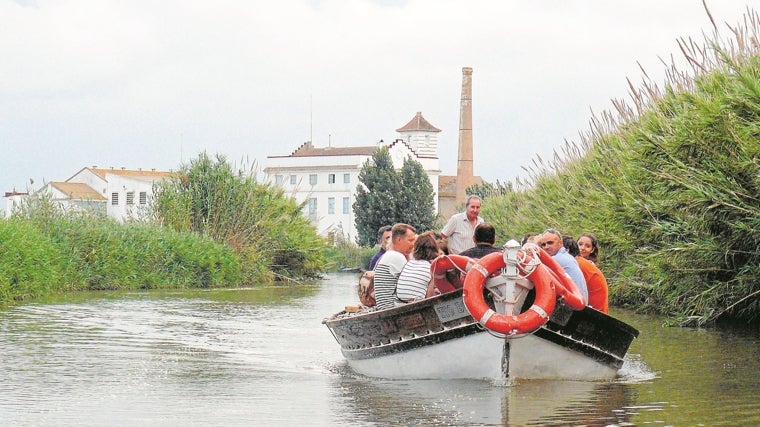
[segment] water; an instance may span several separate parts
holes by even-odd
[[[393,381],[366,378],[352,373],[341,356],[339,347],[320,320],[355,299],[356,274],[340,274],[310,286],[264,286],[253,289],[91,294],[79,294],[0,311],[0,425],[43,426],[130,426],[301,425],[334,426],[433,425],[760,425],[760,404],[757,397],[760,362],[759,331],[662,328],[660,319],[613,310],[613,314],[642,330],[616,382],[524,381],[505,388],[485,381]]]

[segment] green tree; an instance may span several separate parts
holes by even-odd
[[[435,212],[434,191],[431,183],[421,164],[408,156],[404,161],[400,174],[401,186],[397,207],[399,222],[403,222],[414,226],[420,232],[432,229],[436,218]]]
[[[382,147],[375,152],[372,157],[365,162],[360,172],[354,209],[358,234],[357,241],[359,245],[370,246],[375,244],[377,230],[382,226],[402,222],[410,224],[421,231],[432,229],[436,218],[434,210],[434,192],[427,175],[420,164],[411,158],[406,158],[400,172],[395,170],[387,147]]]
[[[353,205],[358,233],[357,240],[358,245],[370,246],[376,243],[377,231],[381,226],[394,224],[397,220],[397,194],[401,187],[401,179],[395,170],[387,147],[382,147],[375,151],[372,157],[365,162],[359,174],[360,183],[357,187],[356,200]]]

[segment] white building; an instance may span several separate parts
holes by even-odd
[[[280,186],[300,203],[305,202],[304,212],[316,226],[320,234],[327,236],[339,234],[354,242],[357,232],[353,210],[359,173],[363,165],[379,147],[387,146],[395,168],[400,169],[405,158],[409,156],[420,163],[428,175],[433,189],[437,210],[439,165],[437,135],[440,131],[425,120],[419,112],[410,122],[396,130],[400,137],[388,145],[381,140],[377,145],[345,147],[314,147],[311,142],[306,142],[288,156],[269,156],[264,171],[272,182]]]
[[[145,213],[153,195],[153,183],[171,176],[173,172],[150,170],[107,169],[94,167],[84,167],[66,181],[56,181],[48,182],[33,194],[44,194],[65,210],[81,210],[85,209],[96,212],[101,212],[120,221],[142,218]],[[27,194],[14,192],[6,194],[6,216],[9,216],[20,207]]]

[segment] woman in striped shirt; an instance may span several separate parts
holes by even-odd
[[[401,272],[398,279],[396,288],[397,300],[397,305],[422,299],[434,295],[435,291],[433,283],[431,271],[431,261],[438,257],[440,252],[434,233],[429,231],[418,236],[414,246],[413,258],[406,263]]]

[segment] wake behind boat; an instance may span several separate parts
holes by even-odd
[[[592,308],[577,304],[561,278],[545,272],[550,270],[540,262],[548,259],[520,248],[517,242],[509,241],[503,253],[490,254],[470,266],[464,288],[455,291],[385,310],[366,308],[354,313],[343,311],[323,320],[341,347],[342,353],[353,370],[367,376],[396,379],[487,379],[498,381],[513,379],[560,379],[589,380],[614,378],[622,366],[625,354],[638,331],[625,323]],[[543,277],[534,271],[543,271]]]

